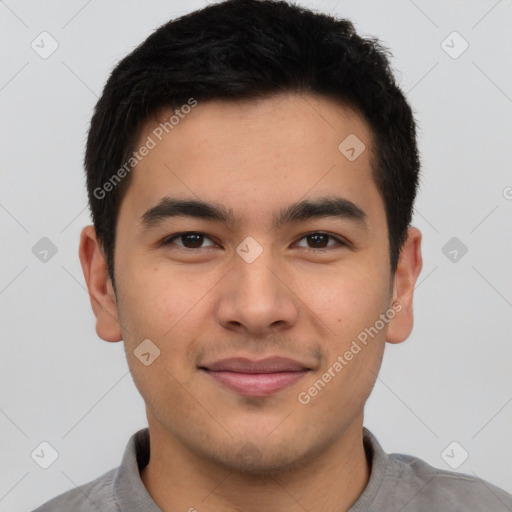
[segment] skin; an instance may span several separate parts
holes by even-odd
[[[420,231],[410,227],[394,276],[390,270],[388,235],[384,204],[371,175],[372,139],[366,123],[353,111],[329,99],[313,95],[286,94],[262,100],[199,103],[135,168],[118,216],[115,261],[116,294],[108,277],[105,258],[91,225],[82,229],[80,257],[96,320],[96,331],[104,341],[124,341],[128,363],[135,383],[145,402],[151,441],[151,459],[140,475],[149,493],[162,510],[254,511],[347,511],[366,487],[370,472],[362,444],[363,407],[375,383],[386,341],[399,344],[409,336],[413,323],[413,290],[422,266]],[[197,368],[202,363],[236,355],[256,359],[278,355],[301,361],[312,369],[295,384],[268,397],[249,398],[225,388]],[[271,229],[273,214],[292,202],[334,194],[350,200],[367,213],[367,229],[347,219],[318,218]],[[173,217],[147,230],[140,217],[166,196],[217,202],[232,210],[239,219],[233,225],[188,217]],[[306,406],[297,400],[298,393],[309,389],[363,331],[395,304],[400,304],[401,310]],[[352,163],[337,148],[350,133],[365,143],[367,149]],[[183,238],[163,246],[162,240],[186,230],[207,234],[201,249],[185,248]],[[263,247],[263,253],[250,264],[240,257],[235,249],[249,235]],[[147,367],[133,353],[142,340],[150,338],[161,354]],[[342,246],[331,238],[323,252],[303,236],[320,231],[344,238],[350,244]],[[148,123],[140,133],[141,144],[157,124]]]

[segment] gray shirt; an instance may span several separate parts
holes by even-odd
[[[371,432],[364,427],[364,445],[368,459],[371,463],[371,473],[367,486],[349,512],[398,512],[451,511],[512,512],[512,496],[500,489],[475,477],[437,469],[415,457],[399,454],[387,455]],[[129,440],[120,466],[107,472],[93,481],[59,495],[38,508],[34,512],[162,512],[150,496],[140,477],[140,470],[146,466],[149,460],[149,430],[145,428],[135,433]]]

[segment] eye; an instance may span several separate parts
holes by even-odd
[[[203,233],[199,232],[185,232],[172,235],[163,240],[162,244],[166,246],[173,245],[187,249],[200,249],[208,247],[212,247],[216,245],[211,239]],[[295,246],[310,249],[325,250],[331,248],[339,247],[348,245],[344,241],[337,237],[324,232],[313,232],[303,236],[296,244]],[[308,245],[300,245],[301,242],[304,242]],[[208,241],[211,243],[204,245]]]
[[[306,235],[301,238],[298,242],[306,241],[307,244],[312,244],[307,248],[314,249],[327,249],[333,247],[347,246],[347,244],[339,238],[324,232],[314,232]],[[333,240],[335,243],[329,245],[329,239]]]
[[[196,232],[186,232],[178,234],[166,238],[163,242],[163,245],[176,245],[182,247],[186,249],[196,249],[211,246],[216,246],[213,242],[209,245],[203,246],[203,243],[208,239],[211,243],[211,239],[202,233]],[[175,240],[180,240],[182,243],[176,243]]]

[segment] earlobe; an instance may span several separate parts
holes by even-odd
[[[89,294],[91,304],[96,320],[96,331],[99,337],[106,341],[113,342],[122,341],[122,332],[120,326],[115,293],[110,279],[108,273],[106,260],[97,237],[93,226],[87,226],[82,229],[80,240],[79,255],[81,264]]]
[[[421,242],[422,234],[417,228],[411,227],[408,231],[407,239],[401,251],[394,279],[393,291],[393,295],[391,303],[396,314],[389,324],[386,339],[390,343],[399,343],[405,341],[411,333],[413,325],[413,297],[415,285],[422,268]]]

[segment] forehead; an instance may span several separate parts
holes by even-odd
[[[148,122],[141,131],[136,149],[146,145],[151,148],[132,170],[131,182],[123,202],[140,211],[148,209],[165,197],[193,197],[206,201],[221,202],[237,212],[237,217],[243,221],[256,220],[263,221],[276,210],[270,205],[281,205],[317,196],[339,194],[353,201],[368,213],[377,215],[385,210],[372,176],[373,144],[370,131],[364,120],[354,111],[333,100],[309,94],[287,94],[258,100],[198,102],[193,108],[183,108],[180,112],[162,111],[156,121]]]

